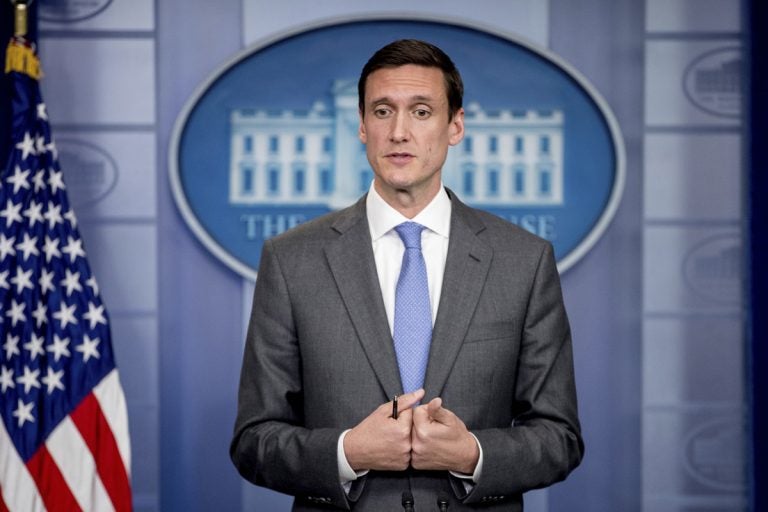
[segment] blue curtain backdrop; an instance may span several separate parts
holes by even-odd
[[[749,171],[750,197],[749,204],[751,277],[750,281],[751,317],[750,326],[752,395],[751,399],[753,452],[752,511],[768,510],[768,371],[768,345],[768,317],[765,313],[768,309],[768,267],[765,263],[768,246],[768,202],[765,197],[768,192],[768,122],[768,73],[766,66],[768,55],[768,7],[763,0],[751,0],[748,20],[751,45],[749,96],[751,122],[749,152],[750,160]]]

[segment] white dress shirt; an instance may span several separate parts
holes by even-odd
[[[433,327],[435,322],[442,288],[443,277],[448,250],[451,214],[451,202],[443,186],[428,205],[412,219],[408,219],[384,201],[372,184],[366,199],[366,212],[371,235],[373,252],[383,300],[391,333],[394,333],[394,317],[396,288],[400,273],[405,246],[394,228],[404,222],[411,221],[422,225],[426,228],[422,232],[422,251],[426,265]],[[348,463],[343,448],[343,441],[349,429],[340,436],[337,447],[337,454],[340,480],[348,492],[352,481],[367,473],[367,471],[355,472]],[[478,441],[480,456],[474,475],[465,475],[452,472],[455,476],[469,480],[465,487],[479,478],[482,461],[482,450]]]
[[[372,185],[366,200],[367,217],[372,240],[373,251],[383,299],[391,333],[394,333],[394,317],[396,288],[400,273],[405,246],[394,228],[403,222],[412,221],[422,225],[426,228],[422,233],[422,251],[426,265],[433,326],[435,321],[441,292],[449,239],[450,228],[451,202],[445,190],[441,186],[440,191],[426,207],[412,219],[408,219],[384,201]]]

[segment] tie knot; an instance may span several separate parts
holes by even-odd
[[[406,248],[413,248],[421,250],[421,233],[424,228],[423,225],[413,222],[404,222],[395,227],[395,229],[403,242]]]

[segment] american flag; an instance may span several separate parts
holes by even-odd
[[[19,37],[9,43],[6,68],[12,82],[13,106],[12,146],[6,166],[0,170],[0,409],[0,511],[102,511],[131,509],[130,470],[130,447],[125,399],[114,360],[108,318],[96,281],[89,267],[75,216],[70,206],[38,81],[39,65],[33,49]]]

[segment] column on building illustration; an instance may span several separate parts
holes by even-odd
[[[332,208],[340,208],[349,205],[366,192],[373,175],[365,153],[365,148],[358,136],[359,124],[357,82],[353,80],[336,80],[333,85],[332,92],[334,100],[334,136],[337,142],[335,156],[336,185],[334,194],[329,202]]]
[[[505,110],[485,111],[476,103],[470,103],[466,109],[465,126],[465,136],[462,142],[450,151],[443,175],[446,183],[472,203],[485,205],[502,204],[556,205],[562,204],[564,195],[563,156],[563,114],[559,111],[542,112],[533,110],[519,111]]]
[[[245,109],[234,110],[231,115],[230,168],[230,203],[247,205],[260,203],[281,204],[319,202],[332,193],[334,185],[333,160],[333,118],[322,103],[318,102],[308,111],[284,111],[274,112],[265,110]]]

